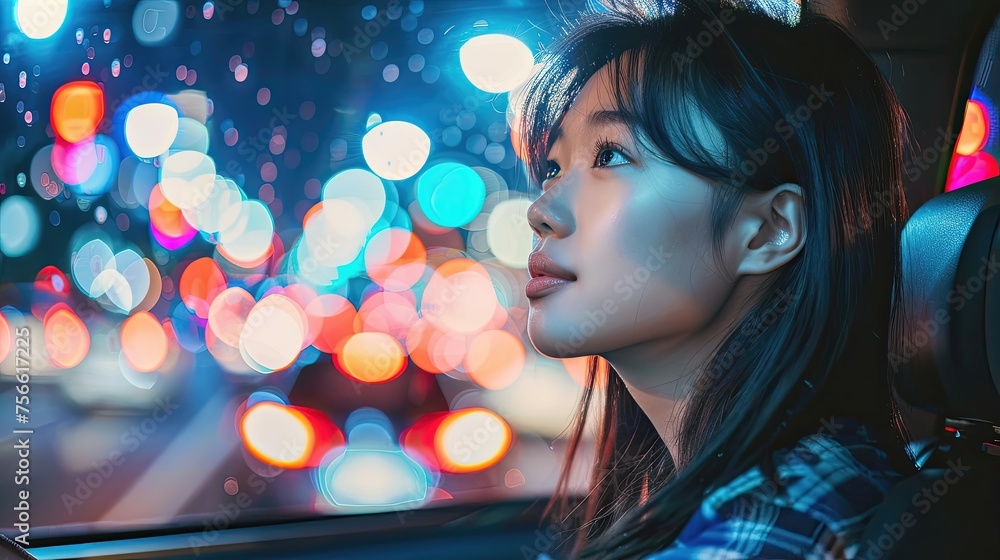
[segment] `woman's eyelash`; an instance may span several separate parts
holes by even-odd
[[[624,147],[620,144],[605,137],[601,139],[594,145],[593,158],[596,167],[598,158],[602,152],[608,149],[619,152],[623,157],[631,163],[632,161]]]
[[[629,163],[633,163],[632,159],[622,145],[607,138],[602,138],[595,144],[592,157],[596,166],[599,155],[606,150],[612,150],[620,153]],[[543,181],[554,178],[562,168],[554,160],[547,160],[546,174],[542,177]]]

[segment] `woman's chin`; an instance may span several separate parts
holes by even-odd
[[[575,345],[567,337],[550,332],[540,321],[532,324],[533,319],[529,310],[529,320],[526,332],[532,345],[538,353],[553,359],[565,359],[588,355],[585,348]]]

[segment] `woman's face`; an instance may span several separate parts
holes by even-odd
[[[615,116],[616,106],[609,91],[610,75],[606,66],[589,80],[562,121],[559,134],[549,153],[549,172],[540,197],[529,207],[528,221],[540,240],[534,251],[546,255],[573,280],[540,291],[536,288],[552,284],[543,279],[529,284],[528,336],[538,351],[551,357],[561,358],[608,353],[648,341],[669,346],[683,343],[703,330],[721,310],[733,291],[737,270],[720,270],[713,257],[710,235],[710,199],[713,188],[706,179],[640,150],[636,139]],[[720,136],[710,123],[704,120],[703,141],[721,144]],[[722,258],[723,269],[737,258]]]

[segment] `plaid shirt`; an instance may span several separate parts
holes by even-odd
[[[860,541],[867,523],[889,489],[901,477],[889,467],[885,453],[877,448],[864,426],[856,422],[838,418],[835,424],[828,424],[818,433],[801,439],[795,447],[775,453],[776,478],[785,482],[785,489],[780,489],[756,466],[708,495],[675,542],[669,547],[644,558],[650,560],[696,559],[700,560],[771,559],[820,559],[865,558],[867,547]]]

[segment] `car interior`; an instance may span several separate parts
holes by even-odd
[[[77,79],[109,81],[104,116],[110,127],[135,98],[168,102],[194,114],[189,96],[208,96],[210,111],[181,124],[200,129],[220,174],[234,178],[227,193],[258,195],[274,217],[264,239],[269,251],[296,252],[293,243],[277,231],[285,218],[304,224],[324,182],[344,169],[366,165],[356,153],[370,130],[409,118],[430,132],[431,164],[456,161],[483,179],[491,209],[521,211],[534,192],[510,145],[507,94],[482,93],[461,75],[459,46],[485,29],[518,37],[536,53],[587,0],[336,0],[163,0],[70,2],[66,20],[51,39],[28,40],[13,14],[30,0],[10,0],[0,21],[0,218],[11,221],[25,209],[9,202],[18,195],[42,209],[39,248],[28,254],[0,250],[0,323],[41,302],[55,311],[78,272],[44,268],[65,261],[66,246],[123,260],[127,241],[140,248],[132,264],[202,271],[168,274],[157,291],[201,304],[143,308],[169,318],[162,359],[148,368],[149,347],[130,355],[121,341],[104,363],[50,355],[74,363],[53,373],[32,373],[32,427],[31,545],[21,552],[12,540],[20,531],[5,498],[0,526],[7,558],[70,559],[262,558],[555,559],[562,527],[541,517],[562,462],[562,434],[579,393],[578,365],[551,363],[522,351],[511,382],[471,370],[449,376],[426,345],[373,384],[342,358],[335,376],[322,347],[296,362],[293,374],[271,366],[272,355],[207,340],[229,331],[212,323],[207,300],[218,275],[237,277],[268,266],[252,256],[237,271],[203,263],[187,241],[153,222],[155,190],[145,195],[155,246],[119,206],[140,210],[118,177],[117,200],[76,202],[40,183],[34,156],[53,142],[43,125],[56,88]],[[904,185],[911,215],[903,234],[903,317],[908,353],[889,359],[903,383],[896,389],[919,471],[896,486],[868,524],[859,558],[1000,558],[1000,315],[1000,165],[1000,75],[992,68],[1000,43],[1000,0],[787,0],[840,21],[867,48],[902,100],[911,127]],[[449,216],[405,218],[426,245],[426,262],[493,252],[488,265],[454,272],[492,278],[506,312],[494,332],[523,333],[523,316],[517,313],[526,275],[507,270],[498,241],[490,240],[485,210],[475,230],[443,226]],[[375,505],[356,481],[321,480],[330,464],[315,452],[289,460],[249,433],[280,422],[309,426],[311,441],[349,441],[358,454],[357,469],[380,470],[381,481],[407,479]],[[446,475],[425,481],[398,449],[424,449],[441,428],[463,423],[472,462],[428,453]],[[0,434],[3,496],[18,496],[6,473],[17,470],[18,425]],[[260,330],[274,340],[299,323],[280,305],[276,315],[259,313]],[[0,400],[15,399],[15,356],[0,347]],[[65,231],[95,221],[119,226],[112,236],[72,237]],[[247,228],[240,239],[222,240],[225,255],[245,254],[261,233]],[[373,306],[350,317],[400,328],[393,313]],[[149,10],[180,21],[176,32],[150,33]],[[109,283],[94,314],[125,309]],[[406,276],[406,255],[381,266],[388,283]],[[184,261],[160,260],[158,250],[175,242]],[[297,302],[295,290],[275,283],[269,293]],[[352,286],[324,300],[331,306],[363,289]],[[407,501],[413,483],[435,499]],[[303,202],[280,193],[283,179],[294,186]],[[112,342],[94,331],[88,340],[91,349]],[[375,181],[407,181],[393,169]],[[390,216],[385,225],[406,232],[403,219]],[[192,370],[184,375],[148,372],[169,367]],[[337,322],[338,312],[326,308],[318,321]],[[275,410],[251,423],[250,409]],[[474,410],[464,418],[443,416],[450,410]],[[132,38],[134,25],[150,34],[144,41]],[[41,280],[57,287],[42,294]]]

